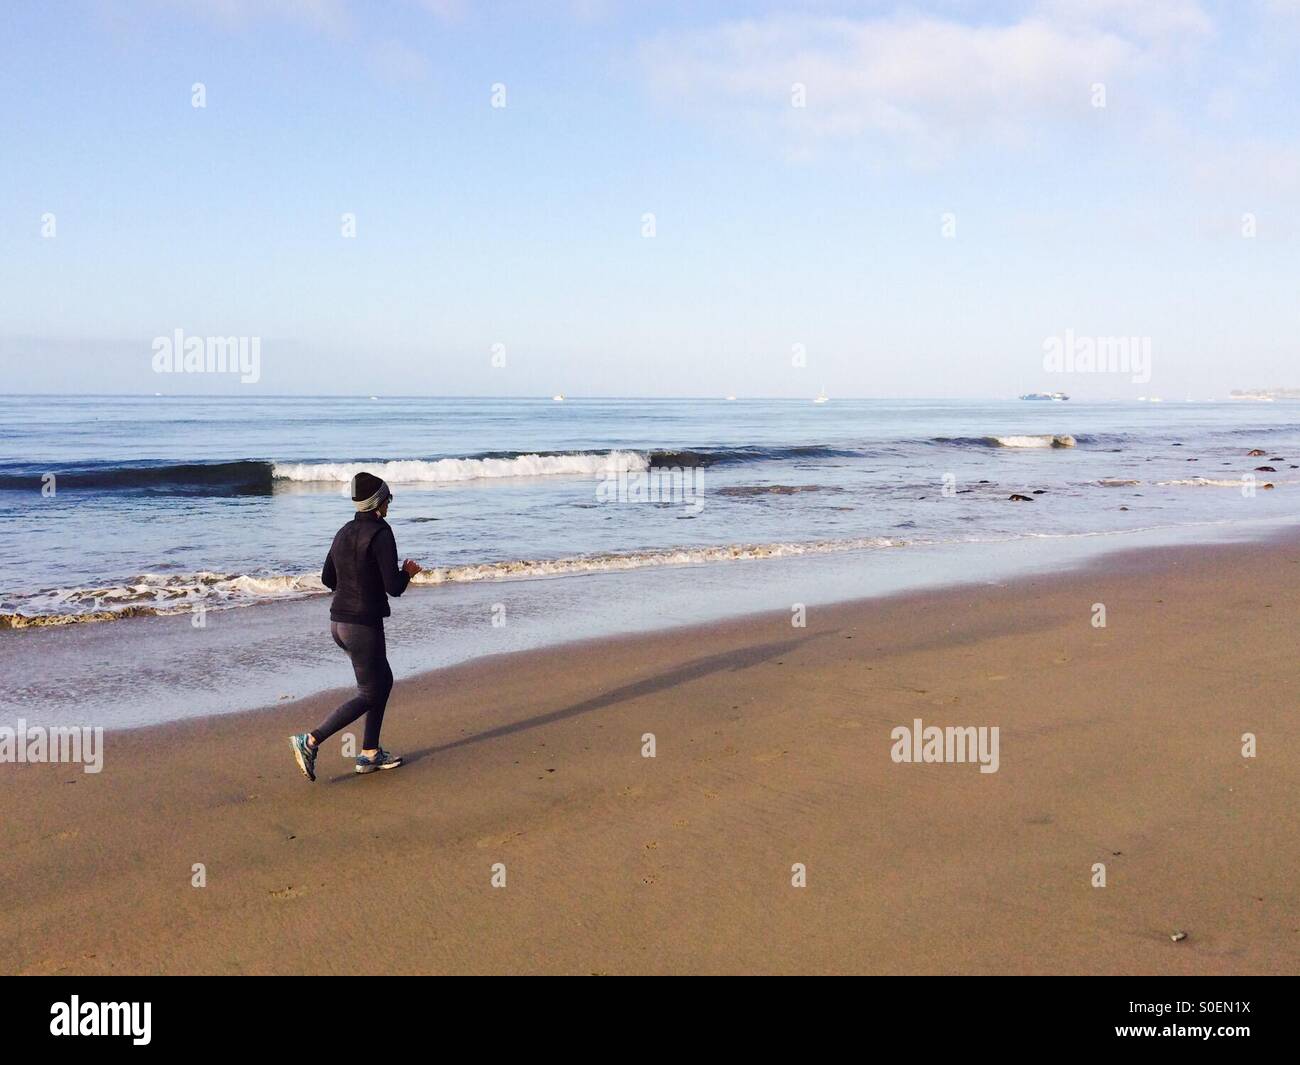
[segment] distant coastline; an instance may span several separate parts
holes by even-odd
[[[1229,394],[1231,398],[1268,400],[1275,399],[1300,399],[1300,388],[1271,388],[1267,389],[1234,389]]]

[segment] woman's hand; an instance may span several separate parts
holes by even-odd
[[[402,563],[402,569],[409,577],[413,577],[422,571],[422,567],[418,563],[413,560],[408,558]]]

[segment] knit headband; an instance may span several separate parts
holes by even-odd
[[[377,509],[385,503],[391,496],[390,488],[382,480],[378,489],[367,499],[355,502],[355,507],[358,512],[369,512]]]

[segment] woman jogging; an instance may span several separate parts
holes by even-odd
[[[400,596],[421,567],[409,558],[398,567],[395,537],[385,519],[393,496],[384,480],[363,471],[351,478],[351,494],[357,515],[336,533],[322,571],[322,582],[334,592],[331,605],[331,633],[336,644],[350,655],[359,693],[336,709],[325,722],[313,731],[289,737],[299,767],[309,780],[315,781],[315,760],[322,742],[365,714],[364,746],[356,762],[356,773],[367,773],[399,767],[402,759],[379,747],[380,729],[394,677],[387,661],[383,619],[391,614],[387,596]]]

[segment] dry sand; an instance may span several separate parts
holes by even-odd
[[[295,769],[285,737],[317,723],[341,693],[199,722],[112,734],[99,776],[66,765],[0,766],[0,971],[10,973],[695,972],[1050,973],[1280,973],[1300,970],[1300,670],[1295,651],[1300,602],[1300,538],[1275,543],[1117,555],[1076,574],[810,609],[806,629],[792,628],[790,613],[481,660],[397,684],[383,742],[409,759],[400,771],[357,777],[331,740],[311,785]],[[987,775],[971,764],[905,765],[892,762],[890,731],[917,718],[931,724],[1000,727],[1000,769]],[[1242,757],[1242,733],[1258,736],[1258,757]],[[790,886],[794,862],[807,866],[807,887]],[[657,757],[641,757],[643,733],[655,734]],[[191,887],[193,864],[206,865],[207,887]],[[1090,886],[1096,862],[1106,864],[1107,887]],[[505,864],[506,887],[491,887],[493,863]],[[1097,601],[1109,612],[1104,630],[1090,623]]]

